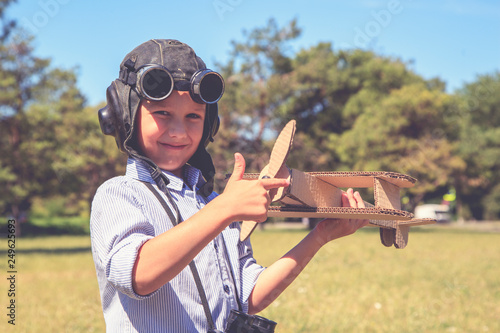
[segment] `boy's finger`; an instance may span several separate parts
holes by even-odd
[[[228,181],[229,182],[241,180],[243,177],[244,171],[245,173],[246,163],[244,157],[239,153],[235,153],[234,158],[235,156],[235,160],[233,172],[230,177]]]
[[[261,179],[262,184],[266,190],[269,190],[278,188],[282,187],[286,187],[290,185],[289,181],[286,179],[274,178],[270,178],[272,179]]]
[[[347,191],[347,197],[349,201],[350,207],[356,208],[358,207],[356,199],[354,198],[353,189],[351,188],[350,187]]]
[[[354,197],[357,202],[357,207],[360,208],[365,208],[365,204],[359,192],[355,191],[357,192],[354,192]]]
[[[350,207],[350,203],[346,193],[343,191],[341,196],[342,206],[343,207]]]

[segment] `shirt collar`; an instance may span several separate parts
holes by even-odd
[[[177,191],[181,191],[185,183],[192,189],[195,187],[199,188],[204,184],[204,180],[199,169],[193,167],[189,165],[184,165],[184,179],[178,177],[167,171],[162,170],[163,174],[166,175],[170,182],[167,186],[167,188]],[[127,161],[126,175],[132,178],[136,179],[140,181],[145,181],[151,183],[155,183],[151,175],[147,166],[142,161],[129,157]]]

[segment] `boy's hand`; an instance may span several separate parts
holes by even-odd
[[[226,200],[227,206],[233,213],[234,217],[234,221],[249,220],[259,222],[264,222],[267,218],[267,211],[271,201],[268,192],[269,190],[281,187],[289,186],[288,180],[284,179],[275,179],[243,180],[243,175],[245,172],[246,164],[244,158],[240,153],[235,153],[235,163],[233,172],[227,183],[225,190],[221,196]]]
[[[323,244],[335,239],[352,234],[360,228],[361,228],[369,224],[369,220],[365,219],[327,219],[320,222],[313,231],[317,234],[318,240]],[[358,192],[354,192],[351,188],[342,193],[342,207],[365,208],[365,205],[363,200]]]

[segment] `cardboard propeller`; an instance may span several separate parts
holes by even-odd
[[[271,153],[269,164],[258,174],[245,174],[244,179],[283,178],[288,179],[290,183],[288,187],[270,191],[271,202],[278,202],[282,205],[273,205],[269,207],[268,217],[296,217],[319,218],[370,219],[369,226],[379,227],[382,244],[388,247],[393,245],[397,248],[401,249],[407,246],[409,227],[437,223],[432,219],[414,219],[413,213],[401,210],[400,189],[414,186],[416,179],[400,173],[379,171],[373,172],[356,171],[352,172],[305,172],[288,168],[285,163],[293,142],[295,131],[296,123],[293,119],[283,129],[277,139]],[[366,208],[341,207],[341,188],[370,188],[374,188],[374,205],[365,201]],[[247,239],[256,227],[257,222],[251,221],[243,221],[240,236],[241,241]]]
[[[272,149],[270,157],[269,164],[264,167],[258,177],[259,179],[266,178],[287,178],[287,172],[285,163],[292,145],[295,132],[295,120],[291,120],[280,133]],[[257,222],[253,221],[243,221],[240,234],[240,238],[242,241],[249,237],[257,225]],[[279,189],[270,191],[269,194],[271,198],[271,201],[274,201],[279,191],[281,197],[284,190],[283,187]]]

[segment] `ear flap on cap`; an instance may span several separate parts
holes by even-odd
[[[127,137],[127,127],[124,121],[123,110],[119,97],[115,81],[107,88],[106,94],[107,105],[98,111],[99,121],[103,134],[115,137],[117,145],[121,151],[126,152],[124,145],[125,140]]]
[[[130,146],[130,141],[132,137],[134,122],[140,102],[139,96],[128,86],[119,81],[115,79],[107,89],[106,93],[107,105],[98,111],[98,114],[101,130],[105,135],[112,135],[115,139],[118,147],[123,153],[131,154],[134,152],[134,148]]]

